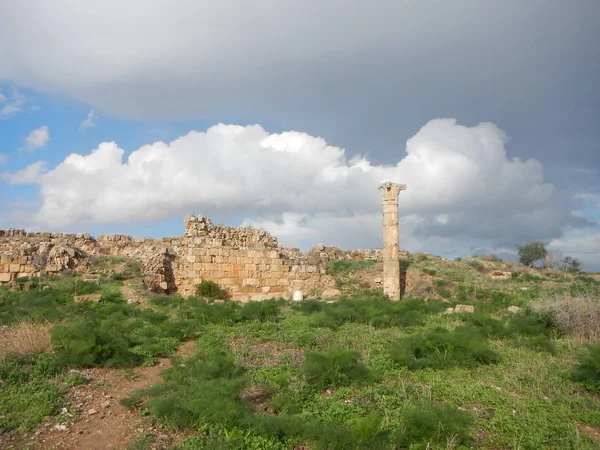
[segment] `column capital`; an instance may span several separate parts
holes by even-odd
[[[383,201],[397,201],[400,191],[406,190],[407,186],[405,184],[401,184],[389,182],[385,182],[380,185],[379,189],[382,195]]]

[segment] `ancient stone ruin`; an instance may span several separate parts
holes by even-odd
[[[379,187],[383,203],[383,249],[346,251],[319,244],[306,254],[294,249],[283,248],[275,237],[263,230],[247,227],[232,227],[215,225],[209,218],[201,216],[185,216],[185,236],[159,239],[135,239],[126,235],[115,234],[101,235],[95,238],[86,233],[75,234],[30,232],[22,230],[0,230],[0,284],[12,283],[19,278],[36,276],[42,272],[53,274],[67,270],[87,273],[91,265],[90,258],[99,255],[131,258],[140,262],[146,285],[152,290],[186,296],[194,294],[197,285],[203,280],[214,281],[227,290],[232,299],[244,301],[284,297],[291,298],[296,291],[315,297],[334,292],[334,279],[325,273],[327,262],[338,260],[383,260],[383,290],[393,300],[401,300],[401,278],[399,256],[398,195],[407,186],[386,182]]]
[[[401,296],[401,279],[399,253],[399,229],[398,206],[398,198],[400,191],[406,190],[406,185],[387,182],[381,185],[379,189],[382,195],[383,211],[383,288],[385,293],[389,296],[391,300],[400,300]]]
[[[305,254],[296,249],[283,248],[275,237],[263,230],[245,227],[231,227],[215,225],[209,218],[200,216],[187,216],[185,220],[185,236],[159,239],[140,238],[136,239],[126,235],[113,234],[101,235],[95,238],[86,233],[75,234],[30,232],[22,230],[0,230],[0,284],[12,283],[19,277],[37,276],[40,270],[51,275],[66,270],[86,273],[90,268],[90,259],[95,255],[126,257],[139,261],[148,287],[159,292],[180,294],[184,296],[192,295],[197,284],[204,280],[212,280],[228,290],[232,299],[244,301],[280,297],[292,297],[294,291],[301,291],[308,296],[317,296],[334,287],[334,280],[325,273],[327,261],[336,260],[382,260],[381,249],[346,251],[320,244]]]

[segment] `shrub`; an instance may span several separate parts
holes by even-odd
[[[485,265],[481,262],[477,260],[471,259],[472,260],[465,261],[465,263],[473,268],[477,271],[482,273],[486,271],[487,269]]]
[[[257,320],[261,322],[275,319],[279,316],[281,307],[285,304],[285,300],[281,299],[278,300],[274,299],[267,299],[269,300],[258,301],[246,303],[241,309],[241,317],[245,320]]]
[[[305,376],[308,383],[318,390],[322,391],[328,388],[344,386],[357,382],[363,381],[369,378],[369,370],[359,360],[360,354],[355,350],[337,349],[333,348],[326,353],[306,352],[303,370]]]
[[[8,354],[22,355],[23,356],[32,353],[37,353],[46,351],[50,345],[50,329],[52,325],[49,323],[24,321],[12,326],[0,330],[0,361]]]
[[[153,365],[156,357],[165,356],[173,352],[185,335],[177,323],[169,321],[167,315],[125,304],[94,304],[78,318],[67,324],[56,326],[52,331],[52,342],[57,352],[57,365],[89,367],[97,366],[114,367],[129,367],[142,364]]]
[[[443,311],[445,307],[443,302],[416,300],[411,300],[400,302],[391,302],[381,291],[362,291],[354,293],[351,297],[346,297],[334,303],[327,303],[323,305],[322,312],[315,315],[310,325],[335,329],[347,322],[369,324],[375,327],[381,328],[399,326],[409,326],[422,324],[427,314]]]
[[[421,270],[423,271],[423,272],[429,275],[434,276],[437,274],[437,271],[432,269],[425,268]]]
[[[577,366],[573,369],[572,378],[576,381],[581,382],[586,389],[592,392],[600,393],[600,344],[595,343],[587,346],[579,353]]]
[[[164,381],[148,389],[136,392],[132,397],[124,400],[126,406],[134,405],[144,398],[148,398],[147,409],[168,426],[179,428],[206,425],[225,427],[234,427],[241,423],[251,409],[238,395],[249,384],[243,368],[235,364],[233,356],[229,353],[218,351],[208,353],[195,355],[184,363],[168,369],[163,375]]]
[[[550,317],[551,325],[557,329],[563,335],[582,340],[600,340],[600,303],[597,296],[593,295],[583,295],[573,296],[566,294],[551,297],[543,303],[537,303],[536,308],[539,313],[549,313]]]
[[[224,300],[229,298],[229,295],[227,291],[219,286],[216,282],[208,280],[202,280],[200,284],[196,288],[196,295],[199,297],[204,298],[208,300]]]
[[[401,445],[412,448],[417,444],[422,444],[428,448],[443,448],[450,442],[457,444],[467,444],[471,439],[469,427],[473,424],[474,420],[473,416],[467,412],[458,410],[446,405],[431,404],[410,408],[403,413],[403,430],[398,436],[398,440]]]
[[[390,353],[391,359],[397,363],[407,367],[412,370],[422,369],[428,367],[439,369],[451,367],[471,367],[481,364],[491,364],[499,362],[501,356],[489,347],[484,336],[479,331],[464,327],[458,327],[451,332],[440,326],[424,333],[403,338],[396,344],[392,346]]]

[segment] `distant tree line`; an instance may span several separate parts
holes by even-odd
[[[569,256],[565,256],[560,262],[554,254],[548,252],[544,243],[537,241],[533,241],[522,246],[517,246],[520,263],[529,267],[536,267],[536,265],[546,268],[559,268],[567,272],[579,272],[581,269],[581,264],[579,260]]]

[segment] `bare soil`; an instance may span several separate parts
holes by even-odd
[[[131,370],[100,368],[80,369],[80,373],[90,381],[86,384],[74,387],[68,392],[66,408],[70,412],[59,415],[65,419],[57,422],[46,421],[39,426],[37,430],[22,436],[10,433],[0,436],[0,448],[13,449],[27,448],[45,450],[95,450],[124,449],[135,436],[142,433],[150,433],[157,436],[152,448],[166,448],[178,435],[168,434],[159,427],[146,423],[137,411],[132,411],[121,405],[119,401],[127,397],[135,390],[149,387],[159,381],[161,372],[168,367],[171,357],[162,359],[153,367],[138,367]],[[195,348],[195,341],[182,344],[176,355],[186,357],[191,356]]]

